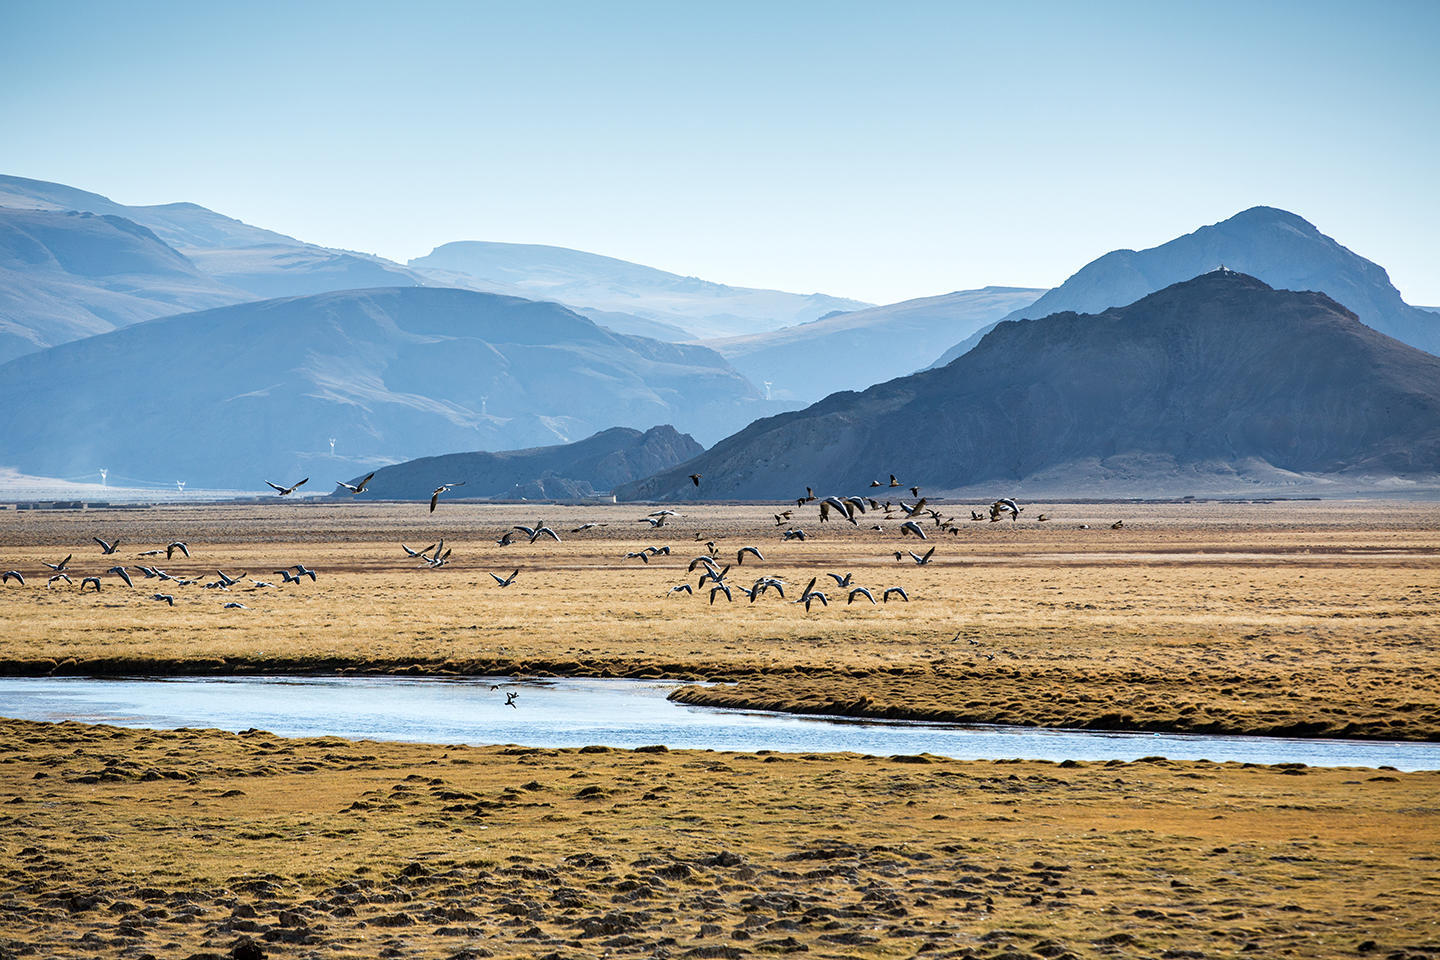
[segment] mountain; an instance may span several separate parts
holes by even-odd
[[[53,345],[150,318],[248,300],[243,292],[227,287],[199,271],[191,261],[161,241],[152,231],[121,216],[0,207],[0,362]]]
[[[437,484],[461,481],[466,485],[453,491],[456,497],[548,499],[586,497],[611,490],[619,484],[647,477],[700,454],[704,448],[691,437],[666,424],[643,431],[621,427],[607,429],[574,443],[508,451],[455,453],[416,459],[378,469],[363,495],[378,499],[428,500]],[[349,498],[351,493],[337,486],[336,497]]]
[[[0,207],[89,212],[96,214],[124,217],[148,228],[161,240],[189,258],[199,270],[225,286],[251,294],[251,299],[300,295],[358,288],[423,284],[416,273],[380,257],[306,243],[283,234],[249,225],[192,203],[126,206],[94,193],[59,184],[11,176],[0,176]]]
[[[1405,303],[1382,267],[1352,252],[1297,215],[1271,207],[1257,206],[1218,223],[1144,251],[1116,250],[1092,261],[1061,285],[1024,308],[1011,312],[1005,319],[1043,317],[1063,310],[1094,314],[1109,307],[1130,303],[1152,292],[1223,266],[1257,277],[1277,289],[1321,291],[1352,311],[1368,326],[1429,353],[1440,354],[1440,317]],[[959,343],[935,361],[938,367],[961,353]]]
[[[808,408],[758,421],[685,464],[615,491],[622,499],[789,498],[809,484],[819,492],[863,492],[872,480],[893,473],[933,494],[967,488],[995,495],[1172,495],[1233,490],[1353,488],[1440,481],[1440,359],[1380,334],[1323,293],[1276,291],[1254,277],[1218,270],[1094,316],[1065,312],[1041,319],[1002,322],[971,351],[952,363],[853,393],[837,393]],[[697,492],[685,475],[702,472],[705,485]]]
[[[697,339],[760,332],[821,317],[835,310],[847,311],[870,306],[861,302],[819,294],[802,295],[770,290],[734,287],[679,275],[609,257],[554,246],[468,241],[443,244],[426,256],[409,261],[408,267],[441,282],[453,282],[457,274],[468,278],[469,283],[533,299],[552,300],[576,308],[610,311],[678,326]]]
[[[862,389],[872,384],[909,373],[925,365],[943,345],[1034,301],[1044,290],[993,286],[836,314],[771,332],[704,341],[755,383],[770,382],[773,397],[811,402],[838,390]]]
[[[154,320],[28,355],[0,366],[0,398],[9,413],[0,465],[42,477],[88,475],[104,464],[117,476],[185,479],[195,486],[244,487],[323,470],[333,478],[440,451],[511,448],[570,441],[606,427],[671,423],[698,436],[716,438],[776,409],[718,355],[708,349],[613,334],[559,305],[460,290],[405,287],[343,292],[257,302]]]

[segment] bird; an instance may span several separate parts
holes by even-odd
[[[896,551],[894,555],[897,561],[901,560],[905,554],[909,555],[917,565],[924,565],[929,563],[936,548],[932,546],[924,555],[918,555],[911,551],[900,552]]]
[[[493,573],[490,574],[500,587],[507,587],[513,584],[518,574],[518,568],[516,568],[509,577],[503,578]]]
[[[782,599],[784,598],[784,586],[783,581],[778,578],[772,577],[763,577],[756,580],[752,588],[751,599],[752,603],[768,589],[775,589]]]
[[[774,514],[775,524],[778,527],[784,525],[791,517],[794,511],[787,510],[778,514]]]
[[[414,558],[422,558],[437,546],[437,544],[433,544],[419,551],[413,550],[403,543],[401,543],[402,548],[409,557]]]
[[[811,487],[807,486],[805,496],[797,498],[797,506],[802,506],[806,503],[813,502],[816,498]]]
[[[354,496],[364,492],[371,479],[375,476],[375,472],[371,472],[357,483],[352,484],[342,481],[335,481],[338,485],[350,491]]]
[[[647,515],[653,517],[668,517],[681,515],[676,511],[665,509],[651,513]]]
[[[908,520],[901,524],[900,529],[903,535],[912,534],[923,540],[929,539],[923,530],[915,520]]]
[[[689,582],[671,587],[668,592],[669,594],[684,593],[693,595],[693,590]]]
[[[287,487],[275,483],[267,480],[267,485],[277,491],[278,495],[283,497],[292,493],[299,487],[305,484],[310,478],[306,477]]]
[[[694,486],[698,487],[703,475],[698,473],[693,474],[689,474],[689,478],[692,482]]]
[[[152,595],[152,600],[167,602],[172,608],[174,604],[174,599],[173,595],[157,593]]]
[[[562,542],[558,534],[552,528],[542,525],[537,527],[531,535],[530,543],[534,543],[540,536],[549,536],[556,542]]]
[[[640,518],[635,522],[645,522],[651,525],[652,528],[658,528],[664,526],[667,516],[661,515],[657,517],[646,517]]]
[[[47,582],[47,587],[58,580],[63,580],[68,584],[72,583],[71,578],[66,573],[57,573],[49,578]]]
[[[128,572],[124,566],[115,566],[105,571],[108,573],[113,573],[119,576],[129,586],[133,587],[133,582]]]
[[[849,591],[847,605],[854,602],[856,596],[863,596],[870,601],[873,605],[876,603],[870,591],[864,587],[855,587]]]
[[[83,577],[80,587],[80,592],[84,592],[85,586],[88,584],[93,584],[97,593],[101,592],[101,584],[100,579],[96,576]]]
[[[463,480],[458,482],[444,483],[437,487],[432,493],[430,500],[429,512],[433,513],[437,507],[438,499],[442,493],[446,493],[455,487],[465,485]]]
[[[658,555],[662,555],[669,556],[671,553],[671,549],[669,545],[658,547],[652,546],[645,548],[646,552],[653,556]]]
[[[274,587],[273,582],[252,579],[251,581],[253,585],[252,589],[258,589],[270,587]]]
[[[900,500],[900,506],[907,518],[913,518],[921,513],[926,503],[928,498],[921,498],[912,505],[908,505]]]
[[[166,553],[167,559],[172,559],[174,550],[179,549],[188,560],[190,556],[188,549],[188,545],[184,542],[176,540],[168,544],[166,548]]]
[[[216,573],[219,578],[221,583],[227,588],[239,582],[246,577],[248,572],[242,574],[237,577],[232,577],[217,569]]]
[[[515,701],[518,697],[518,692],[506,692],[506,701],[505,705],[515,709],[519,709],[516,706]]]
[[[1117,521],[1111,525],[1110,529],[1121,529],[1124,523],[1123,519]]]
[[[1008,498],[1003,498],[994,502],[990,509],[990,517],[991,521],[997,521],[1004,513],[1009,513],[1011,521],[1018,520],[1018,514],[1023,508],[1019,507],[1015,500]]]
[[[903,588],[898,586],[885,589],[882,599],[882,602],[888,603],[891,595],[896,594],[907,603],[909,599],[908,595]]]
[[[300,577],[309,576],[313,583],[317,581],[316,572],[312,569],[308,569],[302,563],[294,565],[296,572],[297,579]]]
[[[136,556],[140,557],[157,556],[165,552],[165,548],[159,548],[141,552]]]
[[[872,480],[870,484],[870,488],[876,488],[881,486],[881,483],[877,480]]]
[[[837,587],[842,589],[847,588],[851,585],[853,577],[853,573],[847,572],[843,577],[832,572],[825,574],[835,580]]]
[[[700,555],[691,560],[687,568],[687,572],[693,572],[697,566],[704,565],[713,573],[716,569],[716,564],[712,557],[708,555]]]
[[[644,551],[640,551],[638,552],[629,552],[624,555],[622,559],[634,559],[638,558],[648,565],[650,554]]]
[[[803,529],[789,529],[784,532],[782,536],[785,541],[795,540],[806,541],[806,535]]]
[[[45,561],[41,561],[46,566],[57,572],[63,572],[73,556],[73,553],[57,563],[52,563]]]
[[[587,522],[579,527],[571,529],[569,532],[573,534],[585,531],[594,528],[606,526],[609,524],[603,523]]]
[[[752,554],[759,560],[763,562],[765,559],[758,549],[753,546],[744,546],[737,551],[737,565],[743,565],[743,556],[748,553]]]
[[[828,597],[824,592],[810,590],[796,603],[803,602],[808,613],[813,602],[819,602],[824,606],[828,607]]]
[[[889,479],[889,487],[897,487],[902,486],[894,474],[890,474]]]
[[[1037,522],[1045,522],[1050,520],[1050,517],[1046,514],[1041,514],[1037,516]]]
[[[91,538],[102,547],[102,555],[110,555],[114,554],[121,541],[117,538],[114,542],[108,542],[98,537]]]
[[[0,584],[7,584],[12,578],[18,581],[21,586],[25,586],[25,579],[19,571],[11,570],[3,573],[0,577]]]
[[[231,602],[224,604],[224,609],[249,609],[246,604],[239,602]]]
[[[722,584],[730,569],[730,565],[726,565],[723,569],[717,572],[713,567],[708,568],[707,572],[703,573],[697,585],[697,589],[702,588],[707,580],[711,580],[717,584]]]
[[[272,573],[282,576],[282,583],[299,583],[300,579],[299,575],[292,572],[287,569],[272,571]],[[259,581],[251,581],[254,582],[259,586]]]
[[[733,602],[733,596],[728,585],[721,582],[717,582],[716,586],[712,587],[710,593],[710,605],[714,604],[717,593],[723,592],[728,601]]]
[[[515,536],[515,530],[508,530],[501,535],[495,542],[501,546],[509,546],[514,542]]]
[[[920,488],[917,486],[913,486],[909,488],[913,496],[918,497],[920,496],[919,491]]]
[[[985,518],[985,516],[977,511],[971,509],[971,513],[970,517],[971,521],[983,521]]]
[[[137,564],[135,568],[141,572],[146,579],[153,578],[158,575],[157,571],[153,568]]]

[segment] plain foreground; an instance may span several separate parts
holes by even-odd
[[[260,731],[145,731],[0,720],[0,957],[765,957],[1168,957],[1430,957],[1440,946],[1434,903],[1440,896],[1440,773],[1148,761],[1130,763],[960,762],[927,757],[745,754],[690,751],[429,746],[325,739],[285,740]]]

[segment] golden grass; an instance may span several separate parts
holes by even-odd
[[[817,521],[809,508],[796,516],[812,539],[784,544],[765,506],[695,506],[658,531],[636,521],[648,508],[445,504],[432,516],[421,505],[274,505],[79,512],[0,512],[0,567],[26,571],[31,585],[0,589],[0,670],[31,673],[359,671],[664,676],[738,681],[734,686],[686,691],[691,701],[853,714],[1053,725],[1435,739],[1440,733],[1440,510],[1435,504],[1357,503],[1029,505],[1021,523],[963,523],[958,536],[938,536],[935,561],[922,568],[893,552],[918,546],[887,519],[880,530]],[[227,593],[167,585],[174,609],[148,599],[157,582],[140,580],[132,592],[108,575],[102,595],[45,587],[41,562],[73,553],[72,573],[93,573],[177,537],[188,541],[194,557],[157,561],[167,572],[213,579],[216,568],[276,582],[279,566],[302,562],[321,571],[319,582]],[[753,604],[666,594],[668,586],[696,578],[684,566],[713,537],[721,559],[752,542],[767,556],[732,571],[737,583],[765,573],[784,577],[789,597],[818,574],[833,603],[810,611],[772,596]],[[859,585],[906,587],[912,602],[846,604],[825,572],[853,572]],[[492,539],[514,523],[533,523],[538,512],[566,539],[498,547]],[[450,567],[430,571],[405,558],[398,542],[424,547],[442,536],[456,550]],[[645,564],[621,556],[643,545],[670,545],[672,554]],[[101,557],[91,535],[125,540],[116,558]],[[500,590],[488,574],[518,568],[517,584]],[[567,532],[586,520],[608,524],[580,534]],[[252,609],[222,610],[233,599]]]
[[[1245,766],[1207,763],[989,763],[917,758],[442,747],[198,731],[158,732],[0,720],[0,949],[6,957],[227,956],[242,938],[252,938],[273,957],[742,957],[801,952],[814,957],[1261,957],[1429,956],[1440,939],[1440,774]]]

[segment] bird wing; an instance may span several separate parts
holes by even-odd
[[[439,496],[442,491],[441,489],[437,489],[431,496],[429,510],[432,514],[437,506]]]
[[[927,563],[936,549],[933,545],[923,556],[922,561]]]
[[[374,476],[376,472],[372,472],[365,477],[355,486],[354,491],[356,493],[363,492],[370,481]]]
[[[267,480],[265,483],[272,488],[277,491],[281,492],[282,494],[286,492],[286,488],[273,482]]]

